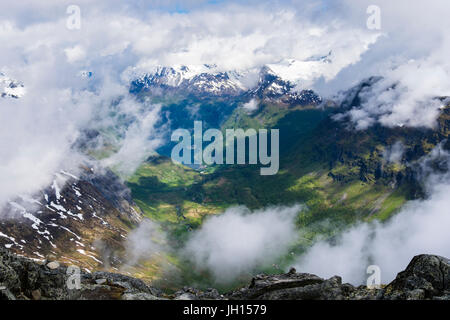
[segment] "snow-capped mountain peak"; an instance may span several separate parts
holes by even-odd
[[[321,71],[316,67],[329,63],[331,52],[327,55],[318,57],[312,57],[306,61],[300,61],[292,59],[273,64],[265,65],[259,68],[253,68],[245,70],[223,70],[214,64],[192,65],[157,66],[141,69],[134,68],[128,71],[128,78],[131,84],[129,92],[138,93],[143,91],[156,92],[162,90],[184,94],[192,94],[198,96],[218,96],[216,97],[247,95],[262,98],[277,99],[284,97],[293,103],[305,100],[299,97],[305,97],[305,88],[307,91],[308,101],[315,103],[320,103],[321,99],[306,87],[301,86],[305,84],[308,85],[310,80],[318,76]]]
[[[332,50],[326,55],[310,57],[304,60],[288,59],[282,60],[277,63],[267,65],[274,73],[284,80],[296,85],[302,83],[308,83],[322,76],[327,76],[327,69],[330,69],[330,65],[332,62]]]
[[[183,89],[190,93],[214,95],[236,95],[247,89],[240,79],[241,75],[236,71],[222,71],[218,69],[216,65],[210,65],[204,64],[202,65],[193,65],[157,66],[143,72],[135,70],[131,70],[131,91],[134,92],[155,88],[174,89]]]
[[[25,93],[25,89],[24,85],[20,82],[9,77],[5,74],[2,72],[0,72],[0,96],[3,97],[8,97],[17,98],[22,97]]]

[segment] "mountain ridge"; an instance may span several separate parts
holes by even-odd
[[[75,263],[80,267],[90,270],[101,268],[119,268],[123,263],[119,253],[124,250],[124,242],[129,232],[133,226],[137,226],[142,219],[142,214],[133,201],[127,189],[111,171],[107,170],[96,172],[92,167],[83,167],[78,178],[64,170],[58,173],[50,186],[30,197],[20,197],[10,200],[6,206],[1,209],[2,218],[0,222],[0,245],[18,254],[25,255],[38,261],[43,260],[48,256],[54,256],[68,263]]]

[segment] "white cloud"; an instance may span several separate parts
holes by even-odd
[[[125,243],[126,255],[127,260],[126,262],[126,266],[133,266],[137,264],[141,261],[151,259],[159,256],[163,256],[168,249],[166,237],[165,233],[161,231],[160,226],[154,222],[148,219],[144,219],[137,228],[130,232]]]
[[[292,207],[274,207],[251,212],[244,207],[234,207],[226,210],[223,214],[209,218],[202,225],[190,238],[184,250],[185,254],[194,262],[198,269],[210,271],[218,282],[224,282],[231,281],[242,275],[247,274],[257,267],[261,267],[271,263],[276,263],[279,258],[286,254],[290,246],[295,241],[298,234],[295,228],[294,217],[303,208],[297,205]]]
[[[0,204],[17,194],[35,191],[49,183],[53,174],[63,165],[79,158],[70,147],[83,129],[113,128],[116,117],[110,117],[112,105],[122,98],[124,102],[119,104],[114,112],[134,120],[136,124],[120,128],[119,152],[103,162],[118,167],[120,172],[127,174],[158,144],[158,138],[153,128],[158,116],[157,107],[149,105],[148,111],[133,107],[133,98],[127,95],[127,82],[122,75],[130,66],[145,67],[157,64],[167,65],[217,63],[219,69],[246,69],[287,59],[302,59],[329,52],[332,47],[337,63],[331,67],[334,72],[358,59],[371,40],[366,30],[349,31],[345,26],[337,24],[318,25],[305,19],[299,19],[299,11],[288,5],[284,6],[225,4],[210,6],[194,1],[184,6],[192,10],[187,13],[163,12],[159,8],[177,8],[175,3],[145,6],[139,1],[127,3],[116,1],[101,1],[94,3],[82,0],[77,3],[81,10],[81,30],[70,30],[66,28],[68,2],[56,1],[35,2],[27,1],[11,4],[6,15],[0,12],[0,40],[1,44],[0,69],[10,77],[24,83],[27,92],[22,99],[0,99],[0,143],[1,161]],[[79,77],[80,71],[92,71],[92,77]],[[319,77],[322,71],[315,72],[312,78]]]
[[[80,46],[75,46],[73,47],[72,47],[64,49],[67,59],[68,62],[71,63],[84,59],[86,57],[86,53],[84,49]]]
[[[51,94],[42,96],[34,96],[32,90],[28,89],[26,95],[19,99],[2,99],[0,106],[0,156],[1,160],[0,171],[0,206],[10,198],[23,193],[31,193],[44,186],[49,184],[55,172],[71,164],[72,160],[79,159],[75,153],[69,159],[68,155],[73,152],[70,147],[79,134],[76,128],[78,121],[83,122],[89,111],[88,107],[81,102],[77,104],[73,104],[69,93],[65,91],[51,91]],[[83,113],[78,113],[74,108],[78,108]]]
[[[393,145],[386,148],[383,153],[383,159],[389,163],[398,163],[401,161],[404,151],[404,147],[401,141],[396,141]]]
[[[367,92],[360,108],[353,110],[349,114],[358,129],[364,129],[377,122],[390,127],[400,126],[421,127],[434,127],[442,104],[431,99],[438,97],[450,95],[450,64],[447,58],[450,51],[450,36],[447,31],[450,27],[450,21],[446,18],[450,13],[450,4],[444,0],[439,0],[428,2],[399,0],[395,1],[382,0],[376,3],[381,9],[381,28],[379,32],[383,35],[363,53],[359,61],[340,71],[336,77],[327,82],[319,82],[315,84],[317,90],[326,94],[334,95],[338,90],[345,90],[363,79],[373,76],[383,76],[383,80],[376,83],[371,90]],[[354,24],[356,28],[366,21],[365,10],[373,2],[368,0],[357,1],[347,0],[336,14],[341,16],[345,15],[350,23]]]
[[[347,113],[358,129],[365,129],[376,122],[389,127],[401,126],[418,127],[427,127],[432,128],[436,126],[438,116],[443,105],[442,101],[436,99],[436,98],[450,95],[450,66],[441,63],[431,62],[429,59],[417,61],[411,61],[399,66],[392,70],[388,70],[383,73],[384,78],[372,85],[372,87],[361,94],[362,102],[360,107],[354,108]]]
[[[154,127],[159,119],[160,105],[147,105],[145,110],[142,113],[134,112],[140,116],[128,127],[124,133],[124,137],[118,140],[119,150],[109,157],[102,160],[101,162],[104,166],[114,168],[122,177],[126,178],[133,174],[140,164],[147,159],[150,155],[154,153],[156,148],[161,145],[162,141],[158,137],[159,135]],[[137,102],[129,101],[124,101],[125,103],[129,105]]]
[[[248,102],[243,104],[242,107],[245,110],[250,113],[254,112],[258,107],[258,102],[257,100],[253,98]]]

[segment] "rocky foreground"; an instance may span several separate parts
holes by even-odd
[[[329,279],[323,279],[315,275],[303,273],[297,273],[293,268],[287,274],[271,275],[259,275],[253,278],[249,285],[238,290],[222,295],[215,288],[204,291],[191,288],[186,288],[172,295],[168,295],[138,279],[119,274],[105,272],[81,273],[78,289],[72,287],[78,283],[67,272],[67,267],[59,265],[55,260],[41,264],[16,255],[4,249],[0,249],[0,300],[80,299],[139,300],[174,299],[179,300],[188,299],[192,300],[219,299],[237,300],[242,299],[265,299],[274,300],[279,299],[320,300],[359,300],[364,299],[381,300],[406,299],[410,300],[421,299],[450,300],[450,259],[433,255],[421,255],[414,257],[406,269],[398,274],[395,280],[379,289],[369,289],[364,286],[355,287],[342,281],[337,275]]]

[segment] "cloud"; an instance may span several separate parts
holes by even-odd
[[[404,147],[401,141],[396,141],[393,145],[386,148],[383,153],[383,158],[386,162],[391,163],[397,163],[401,162],[404,151]]]
[[[450,23],[446,17],[450,14],[450,6],[448,2],[440,0],[430,2],[392,1],[377,1],[381,14],[381,26],[380,35],[375,43],[371,44],[369,50],[365,51],[357,62],[343,69],[332,80],[315,82],[316,89],[323,94],[332,96],[340,90],[345,90],[364,79],[374,76],[384,77],[362,96],[361,106],[355,108],[347,113],[358,129],[365,129],[375,123],[390,127],[401,126],[434,128],[442,103],[434,98],[450,95],[450,64],[447,58],[450,48],[450,36],[446,30],[450,27]],[[337,16],[346,15],[349,23],[358,28],[364,23],[365,10],[373,1],[354,1],[348,0],[343,2],[336,12]]]
[[[257,100],[253,98],[248,102],[243,104],[242,107],[245,110],[249,113],[251,113],[258,109],[258,102]]]
[[[161,145],[162,141],[156,128],[156,124],[160,118],[161,105],[150,105],[146,104],[144,110],[139,110],[141,106],[136,101],[127,101],[121,102],[127,104],[128,109],[132,103],[136,106],[137,110],[133,110],[130,114],[139,116],[134,118],[130,126],[126,127],[126,124],[122,123],[121,137],[116,142],[118,145],[118,150],[108,157],[100,161],[103,166],[113,168],[121,177],[126,178],[133,174],[142,162],[155,152],[155,149]]]
[[[108,84],[102,86],[98,93],[83,88],[82,84],[66,88],[45,87],[40,82],[33,84],[33,77],[39,78],[32,74],[25,83],[27,90],[26,94],[19,99],[5,98],[0,99],[0,154],[1,158],[0,173],[0,207],[17,195],[26,194],[30,195],[50,184],[55,173],[62,169],[77,174],[80,164],[88,160],[85,155],[74,148],[74,144],[84,130],[93,129],[102,130],[119,126],[121,136],[117,137],[118,152],[103,161],[125,176],[130,174],[154,149],[160,141],[154,128],[155,123],[159,120],[159,106],[138,103],[126,93],[126,88],[119,85],[113,88]],[[47,67],[59,67],[51,63],[35,63],[29,70],[43,75],[42,79],[45,83]],[[131,125],[120,124],[120,117],[132,119]],[[113,101],[121,97],[123,102],[118,104]],[[112,113],[116,114],[117,118],[111,117]],[[105,146],[99,145],[100,150]]]
[[[34,96],[32,90],[28,89],[27,94],[19,99],[4,99],[0,105],[0,175],[1,179],[0,186],[0,206],[12,197],[22,194],[32,193],[50,183],[55,172],[71,166],[78,156],[72,153],[71,146],[78,136],[77,126],[79,122],[83,122],[89,111],[88,107],[81,101],[75,105],[70,101],[71,97],[67,91],[53,91],[50,95]],[[79,111],[73,110],[75,106]],[[69,159],[68,154],[72,154]]]
[[[199,270],[209,270],[218,283],[225,283],[233,280],[242,275],[247,274],[255,269],[274,263],[287,252],[297,237],[294,220],[296,214],[303,208],[297,205],[292,207],[273,207],[252,212],[244,207],[234,207],[226,210],[223,214],[209,218],[202,225],[189,239],[184,250],[185,255],[191,259]]]
[[[450,253],[450,234],[448,230],[450,223],[450,215],[447,209],[450,205],[450,199],[448,195],[450,191],[450,174],[439,175],[432,173],[427,179],[428,198],[424,200],[409,201],[401,210],[386,223],[362,223],[346,231],[333,244],[327,241],[318,241],[303,255],[299,257],[295,266],[299,272],[308,272],[317,274],[323,277],[330,277],[334,275],[342,276],[343,280],[357,285],[366,283],[367,276],[366,269],[369,265],[378,265],[381,270],[381,277],[382,283],[388,283],[395,278],[396,274],[405,268],[413,256],[420,254],[434,254],[449,257]],[[448,153],[438,148],[433,153],[426,161],[438,161],[447,166],[450,162]],[[425,173],[430,168],[424,168]]]
[[[369,88],[360,93],[361,105],[354,108],[346,113],[355,124],[357,129],[363,130],[377,122],[388,127],[404,126],[413,127],[421,127],[434,128],[437,124],[437,119],[445,102],[437,98],[450,95],[450,81],[447,80],[450,73],[450,64],[447,71],[444,64],[434,64],[428,61],[411,61],[392,70],[388,70],[383,73],[383,78],[375,83]],[[423,79],[419,83],[417,79]]]
[[[134,266],[142,260],[147,260],[163,254],[168,250],[167,242],[165,233],[161,231],[160,226],[155,222],[145,218],[139,225],[138,227],[130,232],[125,243],[126,257],[126,266]]]
[[[73,47],[64,49],[65,55],[66,53],[67,61],[70,63],[78,61],[83,59],[86,57],[86,53],[82,47],[80,46],[75,46]]]
[[[275,5],[251,3],[247,5],[234,3],[209,5],[202,1],[185,2],[181,11],[179,2],[142,4],[139,0],[125,3],[118,1],[77,1],[81,11],[81,30],[71,30],[66,27],[68,2],[51,0],[43,2],[25,1],[10,5],[7,15],[0,13],[0,39],[1,45],[0,68],[7,76],[25,83],[26,94],[20,99],[0,99],[0,171],[0,206],[15,194],[32,193],[50,183],[54,172],[69,163],[77,170],[76,160],[84,158],[72,146],[83,131],[93,129],[101,131],[112,130],[118,152],[102,162],[115,168],[126,176],[158,145],[159,137],[153,127],[158,118],[158,107],[149,102],[140,108],[128,92],[129,79],[125,77],[130,69],[145,70],[151,66],[158,65],[216,63],[219,69],[251,69],[265,64],[292,59],[304,59],[333,51],[335,63],[327,69],[317,71],[307,78],[312,81],[328,69],[334,73],[357,60],[375,38],[365,30],[351,30],[342,23],[317,24],[301,17],[301,12],[296,6],[279,4]],[[309,12],[317,10],[304,2],[302,7]],[[124,126],[121,117],[132,121]],[[87,72],[92,76],[82,77]]]
[[[79,43],[93,44],[100,38],[100,34],[91,35],[77,35],[84,40],[77,43],[77,36],[69,37],[69,32],[61,22],[65,15],[54,20],[41,22],[22,28],[7,20],[0,21],[0,38],[3,44],[0,59],[0,68],[9,77],[24,83],[26,93],[18,99],[0,98],[0,207],[15,196],[23,194],[32,194],[51,183],[54,173],[63,168],[72,172],[76,172],[80,163],[87,159],[72,147],[82,131],[88,129],[99,129],[113,126],[110,114],[114,111],[118,114],[139,118],[138,124],[130,127],[130,133],[123,129],[126,141],[120,143],[120,150],[126,150],[128,143],[133,144],[137,150],[136,140],[130,138],[140,128],[144,129],[148,142],[141,140],[145,147],[138,152],[130,152],[127,159],[120,153],[115,159],[135,165],[135,156],[142,160],[143,151],[156,144],[152,139],[151,125],[155,123],[158,116],[157,108],[148,107],[146,113],[138,113],[136,109],[129,108],[134,98],[129,96],[127,85],[120,82],[118,74],[123,68],[114,61],[99,61],[98,48],[91,52],[83,49],[90,46]],[[91,80],[79,76],[81,70],[96,70]],[[119,105],[114,103],[121,98],[127,102]],[[109,162],[114,165],[113,159]]]
[[[203,9],[187,14],[166,14],[153,16],[148,26],[141,26],[143,35],[132,46],[132,50],[141,58],[136,67],[144,71],[155,65],[189,65],[216,64],[219,70],[247,70],[269,64],[283,75],[289,75],[287,80],[300,81],[303,86],[309,86],[319,77],[331,78],[341,69],[357,61],[370,44],[376,40],[376,35],[363,29],[350,29],[342,23],[314,25],[309,20],[299,16],[299,11],[292,7],[280,8],[271,8],[262,5],[253,7],[230,5],[219,11],[211,9]],[[331,50],[333,54],[332,63],[326,64],[318,62],[297,62],[292,65],[291,60],[305,60],[309,58],[328,54]]]

